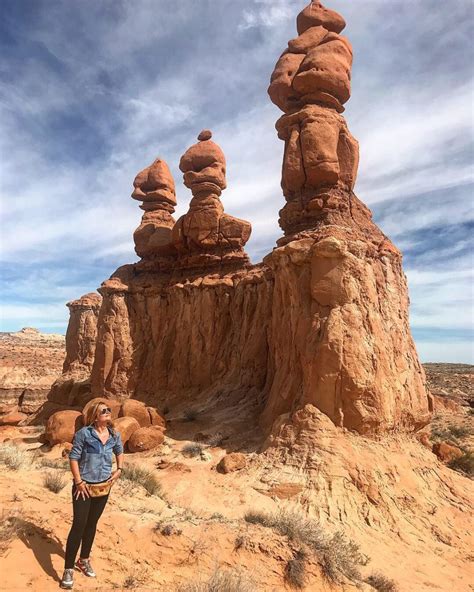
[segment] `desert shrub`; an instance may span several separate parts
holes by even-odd
[[[69,466],[69,461],[65,460],[41,458],[39,462],[40,466],[46,468],[69,470],[70,464]]]
[[[394,581],[390,579],[379,573],[374,573],[367,578],[366,582],[374,588],[378,592],[397,592],[398,589]]]
[[[132,575],[128,575],[125,579],[123,583],[123,588],[126,589],[134,589],[138,587],[139,585],[139,581]]]
[[[265,527],[272,527],[272,523],[271,516],[264,512],[258,511],[247,511],[244,517],[245,521],[251,524],[259,524]]]
[[[141,486],[146,490],[149,495],[155,495],[159,497],[163,497],[162,485],[156,478],[151,471],[147,470],[135,465],[124,465],[122,472],[122,478],[130,482]]]
[[[462,456],[449,462],[448,465],[451,469],[457,470],[472,478],[474,475],[474,453],[471,451],[465,451]]]
[[[206,582],[190,582],[178,588],[179,592],[255,592],[256,588],[255,585],[247,575],[240,571],[227,569],[217,569]]]
[[[267,514],[263,512],[247,512],[244,517],[247,522],[264,526],[273,529],[290,540],[308,546],[317,556],[323,572],[327,579],[335,583],[341,583],[345,577],[355,581],[360,581],[361,577],[358,566],[368,564],[368,558],[361,553],[358,545],[354,542],[345,538],[339,531],[331,535],[323,532],[317,522],[294,510],[288,510],[284,509],[275,514]]]
[[[8,443],[0,444],[0,463],[12,470],[18,470],[22,467],[26,465],[31,463],[31,459],[26,451],[22,450],[16,446]]]
[[[452,425],[447,428],[450,433],[454,438],[461,439],[466,437],[472,435],[473,431],[471,427],[470,426],[460,425]]]
[[[431,431],[431,437],[439,440],[462,439],[473,434],[473,430],[470,426],[456,425],[449,425],[445,427],[433,425]]]
[[[196,442],[192,442],[192,443],[187,444],[182,448],[181,452],[184,456],[189,457],[191,458],[200,456],[204,452],[204,448],[202,444]]]
[[[4,510],[1,515],[0,524],[0,555],[6,552],[10,544],[23,530],[23,526],[24,522],[21,515],[18,511],[9,510],[9,511]]]
[[[158,521],[155,526],[153,530],[158,533],[162,534],[163,536],[180,535],[182,534],[182,530],[178,528],[173,524],[169,523],[165,523],[162,521]]]
[[[361,553],[358,545],[354,542],[345,538],[341,532],[337,532],[326,540],[319,553],[321,566],[324,574],[328,580],[337,583],[343,583],[343,576],[353,581],[361,581],[361,575],[357,566],[367,564],[368,558]]]
[[[197,410],[193,408],[188,409],[184,410],[183,415],[185,421],[190,422],[195,421],[197,418],[199,414]]]
[[[63,489],[67,483],[67,479],[61,474],[56,472],[56,473],[47,472],[43,478],[43,483],[46,488],[55,493],[59,493]]]
[[[300,589],[304,588],[306,576],[306,564],[307,556],[304,550],[300,549],[295,553],[294,557],[287,562],[285,569],[285,579],[290,586],[294,588]]]
[[[234,550],[238,550],[246,547],[247,542],[247,538],[244,534],[239,534],[236,538],[234,542]]]

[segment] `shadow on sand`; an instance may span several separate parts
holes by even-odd
[[[64,558],[63,544],[53,535],[48,531],[33,523],[27,520],[22,520],[19,532],[19,538],[26,546],[32,550],[38,563],[42,568],[46,574],[59,583],[61,580],[60,576],[55,569],[52,562],[52,556],[55,555]]]

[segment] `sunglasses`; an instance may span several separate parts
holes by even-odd
[[[101,415],[108,414],[112,413],[111,412],[111,409],[107,407],[100,410],[99,414]]]

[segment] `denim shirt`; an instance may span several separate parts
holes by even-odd
[[[78,461],[79,465],[80,476],[85,482],[96,483],[107,480],[111,476],[112,466],[112,452],[116,455],[123,453],[123,447],[120,434],[118,432],[112,433],[109,428],[109,437],[105,444],[103,444],[93,426],[89,425],[84,427],[76,432],[73,441],[73,446],[69,455],[69,459]]]

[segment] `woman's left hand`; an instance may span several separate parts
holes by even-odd
[[[117,470],[113,472],[109,480],[110,481],[113,483],[119,479],[121,475],[121,471],[119,470]]]

